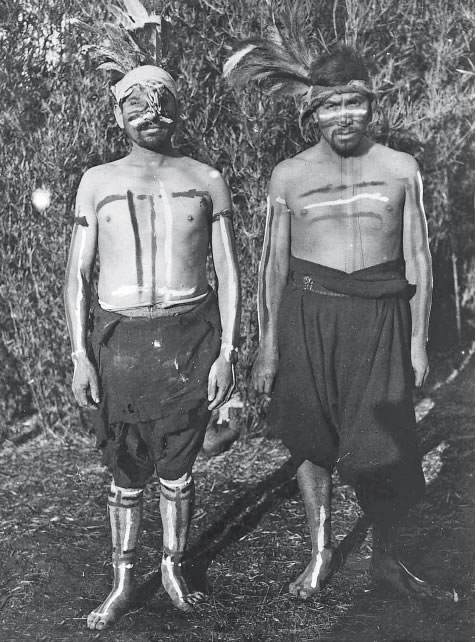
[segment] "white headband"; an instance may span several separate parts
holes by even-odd
[[[118,104],[128,95],[133,86],[140,85],[147,87],[159,84],[163,86],[170,91],[177,102],[178,94],[176,84],[174,80],[170,74],[160,67],[152,65],[145,65],[137,67],[130,71],[110,89],[113,93]]]

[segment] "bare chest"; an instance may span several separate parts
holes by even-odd
[[[210,216],[209,196],[205,191],[195,188],[183,189],[180,185],[175,189],[166,188],[159,183],[158,185],[138,185],[129,187],[115,184],[114,189],[105,190],[96,199],[96,211],[100,242],[113,243],[123,243],[132,238],[138,239],[155,238],[159,239],[167,237],[186,239],[190,236],[207,235]]]
[[[404,203],[404,187],[399,181],[377,176],[367,177],[345,176],[331,176],[314,180],[310,178],[297,184],[287,198],[287,204],[291,211],[293,233],[298,234],[314,234],[330,233],[339,234],[357,223],[362,232],[389,234],[401,229]]]

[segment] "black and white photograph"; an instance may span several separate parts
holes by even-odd
[[[474,3],[470,0],[1,0],[0,5],[0,241],[0,641],[18,642],[474,642],[474,468],[474,196]]]

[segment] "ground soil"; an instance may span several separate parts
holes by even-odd
[[[474,639],[473,607],[474,563],[473,517],[474,471],[474,378],[472,361],[453,381],[435,388],[435,379],[418,398],[426,415],[418,424],[428,486],[425,500],[413,511],[401,536],[405,559],[415,572],[452,593],[452,599],[421,604],[393,597],[372,586],[368,571],[371,541],[362,524],[352,490],[335,479],[333,528],[335,543],[348,556],[345,564],[319,596],[302,603],[287,593],[288,582],[299,574],[309,555],[309,541],[303,509],[287,453],[277,441],[262,437],[243,437],[227,452],[210,460],[200,456],[196,466],[197,502],[187,569],[198,586],[206,584],[210,601],[191,616],[175,610],[160,585],[159,559],[161,540],[157,482],[148,489],[138,569],[142,584],[137,606],[110,630],[99,633],[86,630],[86,615],[107,595],[111,574],[109,562],[110,545],[104,510],[109,476],[101,464],[92,438],[82,433],[63,442],[38,436],[21,446],[5,443],[0,457],[1,511],[0,639],[4,642],[103,640],[107,642],[264,642],[268,641],[379,642],[468,642]]]

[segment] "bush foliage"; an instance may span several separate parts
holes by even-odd
[[[84,38],[76,20],[91,21],[105,17],[107,0],[5,0],[0,8],[0,49],[2,53],[0,115],[2,133],[0,186],[3,202],[0,230],[2,240],[0,306],[2,371],[0,386],[2,415],[6,424],[35,408],[45,428],[60,435],[69,429],[77,415],[70,390],[71,366],[62,299],[62,292],[76,187],[85,169],[123,155],[128,148],[112,118],[112,105],[105,76],[94,72],[83,52]],[[456,301],[472,310],[474,265],[472,240],[473,128],[472,4],[441,0],[334,0],[303,0],[312,17],[317,50],[343,40],[362,49],[378,78],[380,107],[373,125],[374,136],[380,141],[416,155],[422,169],[432,245],[442,276],[442,298],[449,306],[455,293],[447,286],[456,283]],[[266,187],[274,164],[312,144],[300,136],[293,100],[271,100],[255,89],[240,95],[226,86],[220,72],[236,38],[262,33],[270,18],[271,6],[278,15],[285,0],[179,0],[168,2],[149,0],[145,6],[156,11],[167,4],[174,16],[175,45],[172,69],[182,97],[182,121],[175,140],[183,152],[220,169],[231,187],[236,213],[235,223],[243,283],[244,307],[239,388],[247,403],[247,422],[250,426],[259,414],[245,380],[257,345],[256,286],[264,223]],[[51,191],[51,206],[39,211],[32,206],[31,196],[37,187]]]

